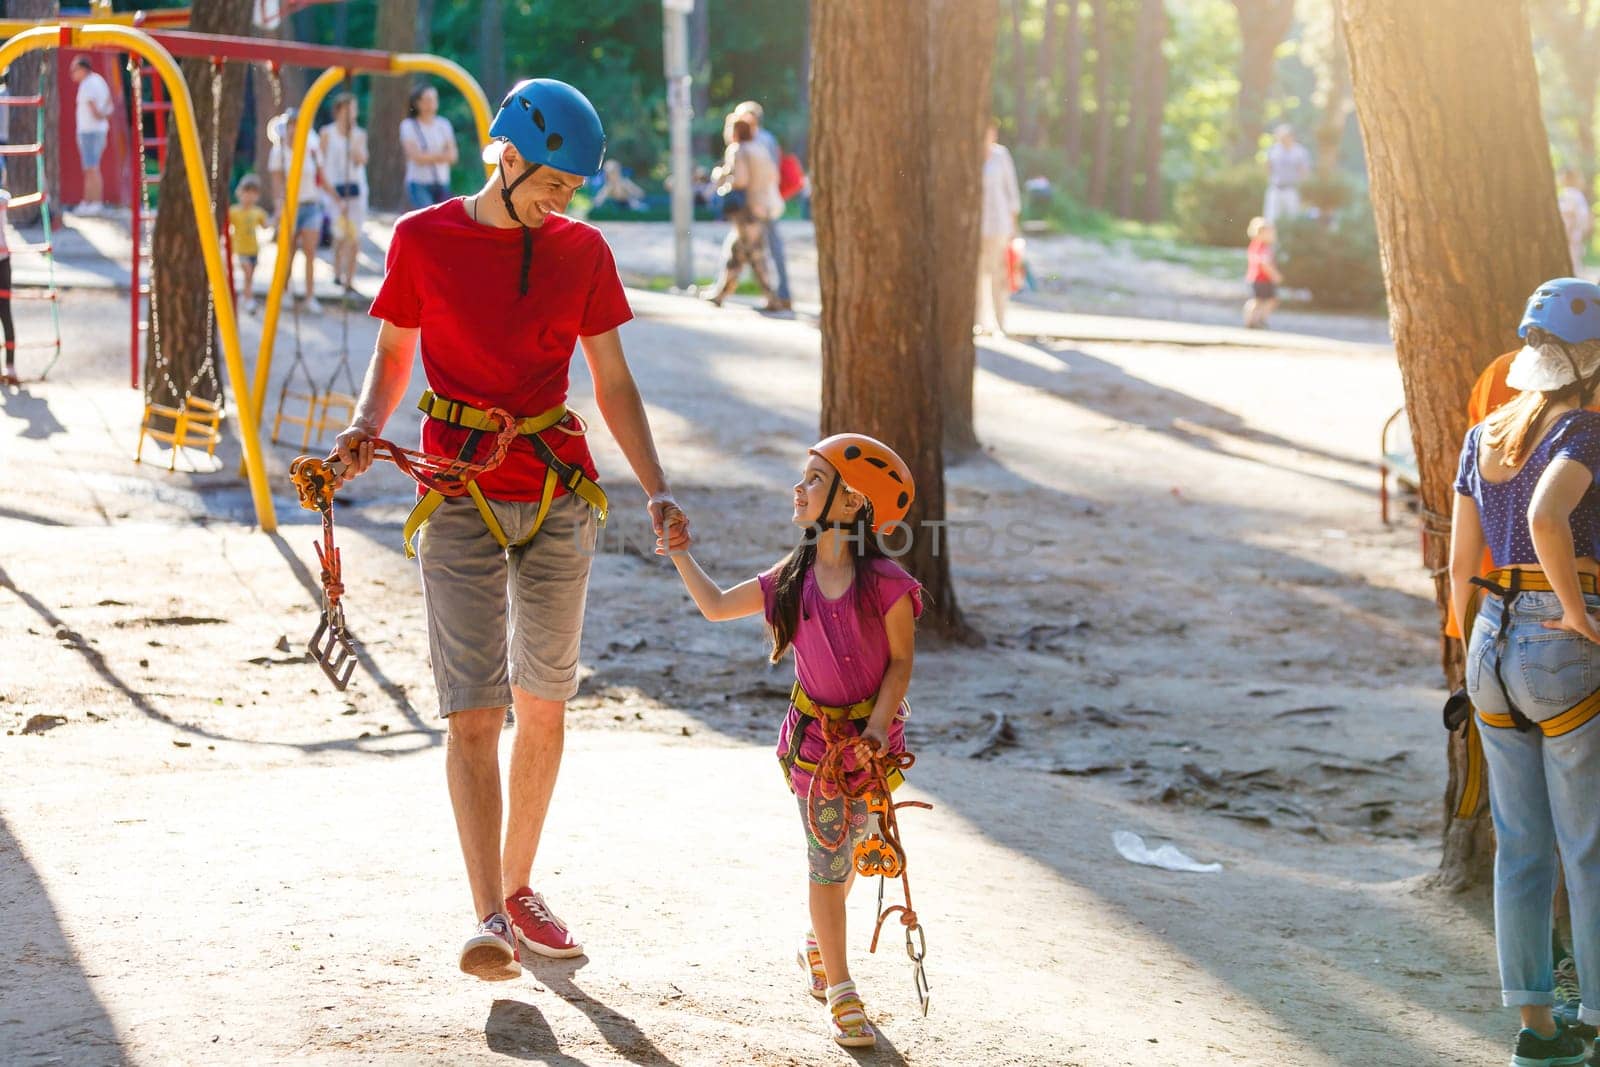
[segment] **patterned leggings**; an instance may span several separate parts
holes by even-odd
[[[865,800],[851,800],[841,797],[817,802],[817,824],[830,838],[838,835],[842,821],[848,812],[849,832],[844,841],[837,849],[826,849],[812,832],[807,815],[808,799],[803,795],[798,797],[801,820],[807,843],[808,864],[811,881],[821,884],[842,884],[848,881],[853,867],[854,848],[866,835],[868,824],[868,808]]]

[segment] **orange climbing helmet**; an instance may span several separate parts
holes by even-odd
[[[831,464],[836,472],[836,479],[823,509],[825,517],[841,481],[849,489],[866,497],[872,507],[874,532],[898,524],[907,513],[915,494],[914,480],[907,464],[893,449],[875,438],[861,434],[843,433],[831,436],[815,444],[809,451]]]

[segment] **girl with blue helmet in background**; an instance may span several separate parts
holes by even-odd
[[[1568,277],[1543,284],[1531,297],[1518,332],[1526,344],[1514,359],[1507,381],[1521,393],[1468,432],[1458,463],[1449,574],[1461,632],[1468,635],[1466,687],[1479,720],[1488,768],[1491,808],[1497,843],[1494,878],[1495,928],[1504,1005],[1520,1008],[1522,1025],[1511,1062],[1516,1067],[1574,1067],[1585,1062],[1584,1035],[1553,1017],[1552,901],[1559,849],[1569,892],[1584,1025],[1600,1019],[1600,845],[1600,631],[1593,616],[1600,605],[1600,413],[1584,410],[1600,381],[1600,285]],[[1486,546],[1496,567],[1487,578],[1476,577]],[[1474,617],[1474,586],[1484,591]]]

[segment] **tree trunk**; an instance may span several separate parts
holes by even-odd
[[[503,0],[482,0],[479,27],[479,65],[481,84],[488,99],[498,104],[511,87],[507,82],[503,43],[505,36]]]
[[[1045,0],[1043,33],[1036,57],[1036,71],[1032,88],[1033,95],[1039,101],[1048,100],[1052,94],[1052,74],[1054,70],[1058,51],[1056,41],[1058,20],[1057,16],[1058,0]],[[1049,140],[1049,115],[1041,110],[1035,117],[1033,128],[1033,139],[1028,143],[1035,147],[1045,147]]]
[[[689,19],[689,67],[691,75],[691,99],[694,115],[699,118],[707,116],[710,110],[710,98],[709,89],[711,74],[709,19],[709,0],[702,0],[696,3]],[[692,135],[693,154],[697,158],[710,158],[718,154],[719,145],[714,146],[710,129]],[[805,86],[805,72],[802,64],[801,78],[802,94]]]
[[[413,83],[406,77],[380,77],[372,80],[368,175],[370,201],[373,206],[386,210],[403,210],[405,206],[404,185],[405,161],[399,138],[399,127],[407,112],[407,100]],[[418,47],[418,0],[387,0],[378,7],[375,48],[386,51],[411,52]],[[491,98],[491,108],[499,103],[498,98]]]
[[[1022,25],[1031,0],[1010,0],[1011,26],[1011,61],[1014,78],[1015,112],[1017,127],[1015,145],[1033,144],[1033,125],[1032,88],[1028,82],[1031,65],[1028,61],[1026,45],[1022,30]]]
[[[1082,98],[1081,87],[1083,54],[1082,25],[1079,0],[1067,0],[1063,64],[1064,68],[1062,101],[1063,111],[1063,139],[1065,156],[1069,178],[1075,178],[1081,162],[1082,148]]]
[[[930,6],[920,3],[864,4],[854,0],[815,0],[811,144],[822,300],[822,433],[853,430],[877,436],[899,451],[913,470],[918,490],[907,522],[916,535],[902,561],[922,581],[929,595],[924,624],[947,634],[965,631],[950,579],[947,539],[943,538],[944,500],[941,409],[934,347],[935,329],[929,296],[936,279],[932,266],[936,250],[929,225],[935,137],[930,126]],[[882,144],[897,144],[898,171],[894,182],[882,181]],[[967,156],[976,171],[977,145]],[[905,542],[891,538],[891,549]]]
[[[1092,0],[1092,14],[1094,25],[1096,114],[1090,176],[1087,199],[1090,206],[1100,210],[1105,207],[1108,181],[1114,116],[1111,70],[1111,14],[1109,0]]]
[[[5,79],[8,93],[26,97],[43,92],[46,102],[43,112],[45,122],[43,159],[45,164],[47,191],[60,190],[59,79],[57,56],[53,48],[23,54],[8,70]],[[14,197],[39,191],[37,163],[30,157],[14,157],[5,161],[7,187]],[[36,143],[40,109],[15,107],[9,109],[8,142],[15,144]],[[54,21],[59,20],[60,0],[9,0],[5,8],[9,18]],[[15,226],[30,226],[39,222],[40,210],[36,206],[11,210],[10,219]],[[53,221],[59,224],[62,206],[59,200],[51,200],[50,205]]]
[[[812,39],[813,13],[811,0],[802,0],[805,10],[806,33],[799,64],[798,111],[797,132],[791,137],[792,143],[787,149],[803,161],[808,159],[810,115],[811,104],[810,89],[812,58]],[[717,155],[720,147],[709,150],[708,155]]]
[[[1342,13],[1357,112],[1363,133],[1390,311],[1426,511],[1425,564],[1433,574],[1442,631],[1448,594],[1448,529],[1453,477],[1466,424],[1465,404],[1475,376],[1494,356],[1513,347],[1526,296],[1542,281],[1570,272],[1543,120],[1529,27],[1522,5],[1495,0],[1436,0],[1428,4],[1396,4],[1389,0],[1344,0]],[[1460,888],[1484,878],[1493,854],[1487,816],[1454,819],[1453,804],[1464,768],[1464,745],[1452,739],[1441,882]],[[1440,647],[1447,683],[1453,689],[1463,680],[1460,642],[1445,638]]]
[[[1317,27],[1318,41],[1310,62],[1317,75],[1317,87],[1312,95],[1317,117],[1313,138],[1316,148],[1315,168],[1319,178],[1328,179],[1337,175],[1339,157],[1349,119],[1354,107],[1351,95],[1350,77],[1342,24],[1336,9],[1330,4],[1317,18],[1327,23]]]
[[[971,328],[975,318],[982,194],[982,166],[984,135],[989,118],[994,47],[998,30],[998,5],[968,3],[963,0],[934,0],[930,6],[929,125],[946,146],[932,155],[930,176],[932,203],[938,207],[929,215],[933,241],[932,278],[933,352],[943,380],[943,446],[948,455],[965,458],[979,449],[974,422],[975,347]]]
[[[220,94],[215,94],[215,68],[208,58],[181,59],[180,68],[192,98],[203,158],[198,164],[206,176],[212,204],[195,205],[190,197],[184,152],[175,125],[171,131],[152,241],[153,285],[151,319],[159,324],[159,336],[153,335],[144,370],[149,400],[159,403],[177,403],[189,392],[200,398],[220,402],[223,398],[210,304],[212,297],[196,227],[196,210],[212,210],[220,232],[225,228],[231,170],[244,99],[245,63],[232,62],[223,67]],[[252,0],[213,0],[194,9],[191,27],[197,33],[248,36],[251,32]],[[213,107],[220,99],[220,115]]]
[[[1152,50],[1151,31],[1154,27],[1155,10],[1161,6],[1161,0],[1139,0],[1131,47],[1131,67],[1128,79],[1129,108],[1127,121],[1120,131],[1123,146],[1119,156],[1116,211],[1121,218],[1133,218],[1140,167],[1143,159],[1144,133],[1148,125],[1159,127],[1161,103],[1154,95],[1154,60],[1159,58],[1160,40],[1156,39]]]
[[[1254,158],[1259,147],[1267,98],[1272,88],[1276,67],[1276,50],[1287,34],[1293,21],[1294,0],[1231,0],[1237,12],[1241,39],[1241,49],[1238,72],[1240,87],[1237,103],[1233,158],[1237,163]]]
[[[433,35],[432,31],[435,5],[434,0],[417,0],[416,11],[416,35],[414,49],[419,52],[433,52]]]
[[[1144,36],[1142,49],[1146,57],[1142,79],[1148,83],[1144,91],[1146,110],[1140,132],[1139,166],[1143,179],[1139,217],[1146,222],[1158,222],[1164,214],[1164,197],[1161,178],[1162,168],[1164,118],[1168,84],[1168,62],[1163,48],[1170,26],[1165,0],[1145,0],[1141,26]]]

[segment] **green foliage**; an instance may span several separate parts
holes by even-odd
[[[1328,174],[1315,174],[1300,185],[1300,196],[1303,207],[1309,211],[1314,210],[1321,217],[1337,217],[1351,207],[1359,191],[1351,181],[1338,173]]]
[[[1237,247],[1246,243],[1246,230],[1251,220],[1260,214],[1264,202],[1266,181],[1263,167],[1250,162],[1197,175],[1179,188],[1173,201],[1179,234],[1186,240],[1198,244],[1222,247]]]
[[[1278,226],[1280,245],[1278,261],[1286,286],[1310,290],[1314,305],[1330,309],[1368,311],[1381,308],[1386,294],[1373,216],[1364,208],[1335,218],[1331,225],[1320,219],[1303,218],[1284,222]]]

